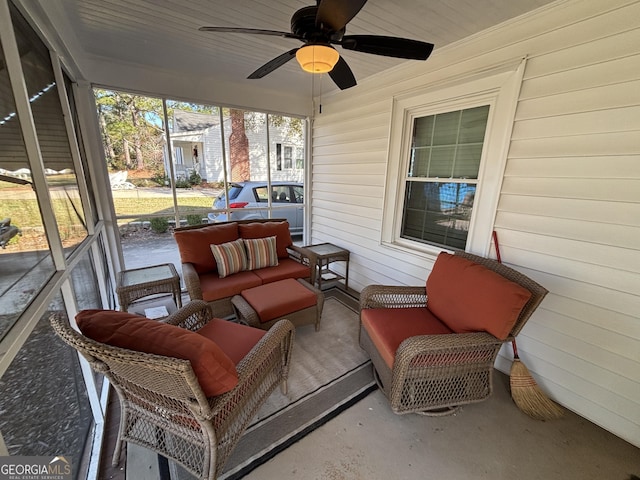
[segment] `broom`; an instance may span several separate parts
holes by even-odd
[[[561,407],[547,397],[539,387],[527,368],[521,361],[519,357],[515,337],[512,342],[514,357],[510,372],[510,385],[512,398],[517,407],[523,412],[534,419],[543,420],[548,420],[560,418],[564,413]],[[502,264],[498,243],[497,234],[494,230],[493,235],[493,239],[496,251],[497,261]]]

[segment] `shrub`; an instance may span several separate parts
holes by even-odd
[[[183,178],[180,178],[176,180],[175,184],[176,188],[191,188],[191,184],[187,179]]]
[[[200,225],[202,222],[202,216],[199,214],[190,214],[186,216],[186,218],[187,224],[191,226],[192,225]]]
[[[189,176],[189,181],[190,185],[199,185],[202,183],[202,179],[200,175],[196,170],[192,170]]]
[[[167,218],[161,217],[154,217],[156,218],[151,218],[150,223],[151,229],[156,233],[164,233],[168,230],[169,224]]]
[[[168,186],[170,185],[169,181],[169,177],[162,172],[157,172],[152,175],[151,179],[156,185],[163,186]]]

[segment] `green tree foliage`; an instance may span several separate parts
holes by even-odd
[[[164,119],[162,99],[110,90],[96,89],[94,91],[107,164],[110,171],[125,170],[151,170],[152,178],[167,179],[167,174],[164,168],[164,153],[166,149],[166,127]],[[304,135],[304,119],[277,115],[268,115],[270,125],[279,129],[284,133],[285,138],[302,139]],[[166,100],[169,128],[176,110],[219,116],[219,107],[171,100]],[[264,124],[266,116],[264,113],[224,108],[222,112],[224,117],[243,116],[242,124],[245,131],[256,131]],[[241,149],[232,142],[230,150]],[[233,156],[244,152],[230,151],[230,155]]]
[[[110,170],[122,170],[149,169],[157,176],[165,177],[163,159],[164,146],[166,141],[162,99],[103,89],[95,89],[94,92],[103,139],[106,159]],[[214,114],[218,112],[216,107],[185,102],[167,101],[167,115],[172,118],[174,110],[178,109],[200,113]]]
[[[299,138],[303,138],[304,128],[304,120],[300,118],[276,115],[270,115],[269,119],[271,126],[273,126],[283,130],[286,136],[290,136]]]

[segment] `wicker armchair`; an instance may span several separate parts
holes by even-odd
[[[113,457],[114,466],[118,464],[123,443],[130,442],[147,448],[177,462],[200,479],[214,479],[219,476],[225,463],[254,415],[279,383],[285,391],[294,333],[294,327],[286,320],[282,320],[268,331],[246,356],[237,364],[238,384],[231,390],[216,397],[206,398],[189,360],[185,360],[139,352],[111,346],[92,340],[72,328],[66,318],[54,315],[50,321],[56,333],[67,343],[79,351],[89,362],[93,369],[104,374],[110,381],[120,399],[121,417],[118,438]],[[209,305],[203,301],[193,301],[164,320],[168,323],[195,331],[207,324],[212,317]]]
[[[364,309],[389,309],[389,314],[384,317],[385,322],[394,322],[393,309],[409,309],[415,307],[428,307],[428,292],[424,286],[391,286],[371,285],[364,288],[360,296],[360,345],[370,356],[378,385],[387,397],[394,412],[398,414],[419,413],[430,415],[444,415],[452,413],[462,405],[482,401],[490,395],[493,387],[492,374],[495,359],[502,344],[513,339],[520,331],[546,294],[546,289],[524,275],[496,261],[463,252],[456,252],[455,256],[459,256],[485,267],[531,292],[531,296],[522,309],[507,337],[502,340],[486,332],[432,334],[412,336],[401,341],[394,355],[391,368],[361,322]],[[393,326],[387,325],[387,332],[393,332]]]

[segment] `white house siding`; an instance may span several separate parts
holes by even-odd
[[[315,116],[313,128],[312,201],[312,238],[314,242],[332,241],[351,250],[350,285],[358,290],[370,283],[421,284],[432,266],[428,259],[380,244],[392,97],[404,92],[443,83],[453,76],[527,55],[527,59],[495,221],[503,260],[546,286],[551,292],[518,338],[521,356],[542,388],[564,406],[640,447],[640,2],[619,0],[561,1],[446,48],[437,49],[427,62],[401,67],[345,92],[323,97],[322,114]],[[512,353],[505,347],[496,367],[508,373]]]
[[[199,159],[202,163],[200,172],[203,178],[211,182],[220,182],[224,181],[223,160],[223,154],[221,143],[220,130],[218,126],[206,128],[202,133],[203,151]],[[305,171],[296,169],[276,171],[276,144],[281,143],[293,146],[297,149],[303,149],[303,138],[298,138],[279,128],[270,126],[269,130],[270,152],[271,163],[270,167],[272,180],[303,181]],[[255,130],[247,129],[246,133],[249,143],[249,152],[251,163],[251,180],[266,180],[268,175],[267,170],[266,157],[267,153],[266,148],[267,137],[264,123],[261,123]],[[229,138],[231,134],[231,122],[227,117],[224,122],[225,148],[225,156],[229,157]]]

